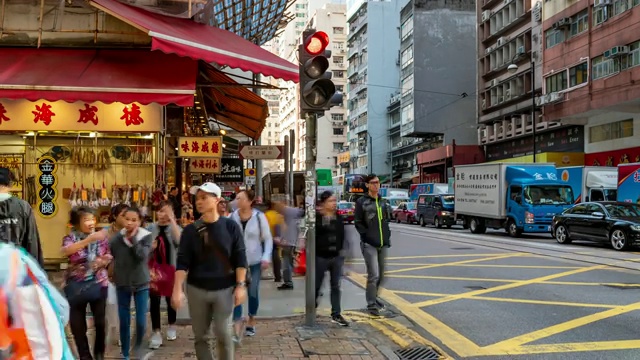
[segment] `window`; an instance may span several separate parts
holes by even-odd
[[[560,29],[553,29],[545,31],[546,47],[547,49],[551,48],[556,45],[562,43],[565,39],[565,34],[564,30]]]
[[[344,71],[336,71],[332,73],[335,78],[344,78]]]
[[[569,87],[573,87],[588,82],[588,66],[586,62],[573,67],[569,69]]]
[[[629,0],[614,0],[613,5],[613,16],[618,15],[629,9]]]
[[[303,13],[296,13],[296,17],[300,18],[304,18],[305,16],[305,14]]]
[[[296,9],[306,9],[306,4],[296,4]]]
[[[401,26],[401,40],[405,40],[406,38],[412,34],[413,28],[413,15],[411,15],[408,19],[403,22]]]
[[[334,151],[338,151],[342,150],[343,146],[343,143],[339,142],[334,142],[333,145],[333,149]]]
[[[594,26],[598,25],[606,21],[609,17],[610,10],[610,6],[606,4],[606,6],[593,7],[593,18]]]
[[[410,94],[413,89],[413,83],[414,77],[413,73],[402,80],[402,95],[403,97]]]
[[[343,121],[344,117],[344,115],[342,114],[331,114],[331,117],[333,121]]]
[[[629,54],[625,56],[620,59],[621,63],[621,69],[626,69],[634,67],[640,65],[640,40],[629,45]]]
[[[410,46],[403,51],[402,50],[401,59],[401,67],[403,68],[407,66],[413,62],[413,45],[410,45]]]
[[[305,22],[296,22],[296,26],[299,27],[303,27],[305,26]]]
[[[333,128],[333,135],[344,135],[344,128]]]
[[[333,27],[333,33],[336,34],[344,34],[344,27]]]
[[[545,89],[545,93],[549,93],[561,91],[567,89],[567,72],[566,70],[551,76],[545,78],[545,83],[546,87]]]
[[[344,42],[334,42],[333,46],[334,48],[335,49],[340,50],[344,49]]]
[[[588,11],[587,9],[577,14],[572,18],[572,22],[571,26],[570,35],[572,37],[582,33],[587,30],[589,25],[588,22]]]
[[[342,64],[344,61],[344,57],[342,56],[337,56],[333,57],[333,63],[336,64]]]
[[[344,92],[344,86],[342,85],[336,85],[336,91],[338,92],[342,92],[340,93]]]
[[[620,70],[620,63],[618,59],[606,59],[602,56],[598,56],[592,60],[592,79],[594,80],[610,76],[619,72]]]
[[[592,143],[610,140],[625,138],[633,136],[633,119],[629,119],[596,126],[589,128],[589,142]]]

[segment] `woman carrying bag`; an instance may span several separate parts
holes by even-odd
[[[65,275],[65,283],[64,291],[70,306],[70,326],[80,360],[104,360],[106,331],[106,309],[108,278],[107,267],[112,259],[110,252],[107,231],[94,232],[96,221],[92,210],[87,207],[78,207],[70,212],[71,233],[63,238],[62,253],[69,258],[69,266]],[[95,330],[95,342],[92,356],[87,337],[86,309],[88,304],[91,309]]]

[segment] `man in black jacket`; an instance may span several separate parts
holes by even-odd
[[[10,191],[11,188],[12,178],[10,170],[0,166],[0,241],[12,243],[25,249],[33,258],[37,260],[41,267],[44,265],[44,261],[39,234],[34,213],[29,203],[19,198],[12,195]]]
[[[391,208],[388,202],[379,196],[380,180],[375,174],[370,174],[365,179],[368,193],[358,199],[355,206],[355,225],[356,229],[360,235],[362,251],[367,271],[367,279],[366,294],[367,308],[370,314],[374,316],[379,316],[379,313],[384,307],[383,303],[378,300],[378,291],[384,277],[385,265],[387,250],[390,246],[390,233],[389,222],[391,218]]]

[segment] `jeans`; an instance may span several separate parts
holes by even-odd
[[[189,311],[192,321],[192,327],[194,335],[194,341],[196,356],[197,360],[214,360],[208,342],[209,331],[212,320],[214,324],[214,335],[216,340],[217,360],[234,360],[234,348],[228,323],[234,306],[233,288],[214,291],[208,291],[187,284],[187,294]]]
[[[248,298],[248,315],[252,317],[256,316],[259,308],[259,294],[261,275],[261,265],[259,262],[258,264],[250,265],[248,269],[250,273],[251,278],[251,282],[248,286],[247,292]],[[243,308],[242,303],[234,308],[233,313],[233,322],[237,321],[241,319],[243,314]]]
[[[150,313],[152,328],[153,331],[159,331],[161,328],[161,317],[160,319],[161,308],[160,310],[162,297],[154,294],[150,294]],[[176,322],[177,315],[175,310],[171,306],[171,297],[165,297],[167,307],[168,323],[170,325],[174,325]]]
[[[282,280],[282,261],[280,251],[281,247],[278,245],[274,244],[274,246],[272,254],[272,262],[274,277],[274,281],[277,282],[281,282]]]
[[[295,246],[282,246],[282,261],[283,279],[285,284],[289,285],[293,285],[293,270],[294,266]]]
[[[373,246],[363,242],[361,242],[361,248],[366,268],[367,274],[366,299],[368,308],[373,308],[377,307],[377,300],[379,288],[384,280],[385,263],[387,254],[387,248],[385,247],[381,248]]]
[[[123,357],[129,359],[131,337],[130,333],[131,323],[131,297],[134,300],[136,316],[135,315],[136,329],[135,349],[141,348],[146,330],[146,316],[148,309],[149,289],[135,290],[128,287],[120,287],[116,289],[118,306],[118,311],[120,323],[119,329],[120,333],[121,349]]]
[[[87,305],[89,305],[92,313],[95,330],[94,355],[97,357],[104,356],[105,350],[106,326],[106,313],[107,289],[105,286],[104,291],[104,296],[98,300],[87,303],[85,302],[74,304],[70,309],[70,318],[69,322],[80,360],[93,360],[87,336],[87,324],[86,320],[87,312]]]
[[[330,289],[331,311],[331,316],[336,316],[341,314],[341,291],[340,284],[343,270],[344,258],[340,256],[338,256],[331,258],[325,258],[317,256],[316,259],[316,304],[321,287],[323,283],[326,271],[329,271],[330,275]]]

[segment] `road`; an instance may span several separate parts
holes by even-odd
[[[480,359],[553,360],[557,359],[604,360],[640,359],[640,254],[633,252],[620,253],[602,246],[585,244],[559,245],[549,236],[528,236],[515,240],[499,232],[473,236],[468,230],[423,228],[416,225],[392,224],[392,244],[387,263],[387,278],[380,296],[406,317],[414,321],[422,331],[422,335],[432,341],[453,359]],[[366,276],[363,262],[360,256],[352,261],[352,281],[363,284]],[[350,224],[346,232],[353,243],[357,243],[358,236]]]

